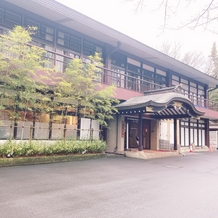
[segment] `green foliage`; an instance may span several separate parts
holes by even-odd
[[[218,78],[218,56],[216,44],[214,41],[211,51],[211,55],[209,56],[211,60],[212,64],[212,70],[210,74],[212,76],[215,78]]]
[[[6,97],[12,100],[13,104],[9,106],[13,108],[12,118],[17,119],[18,115],[17,111],[20,110],[31,111],[36,105],[37,99],[41,99],[36,93],[37,90],[43,91],[48,90],[45,80],[47,69],[43,67],[46,61],[43,57],[46,53],[44,49],[42,48],[31,45],[32,41],[31,35],[35,32],[36,28],[28,28],[26,29],[20,26],[16,26],[13,30],[9,31],[7,34],[1,35],[0,40],[0,64],[1,80],[4,84],[4,89],[2,90],[1,97],[4,98]],[[41,71],[43,71],[43,75],[38,74]]]
[[[218,54],[216,44],[214,41],[211,51],[211,55],[209,56],[211,60],[212,65],[212,69],[210,75],[217,79],[218,79]],[[217,104],[218,100],[218,90],[216,89],[215,89],[209,92],[209,98],[210,100],[216,102]]]
[[[98,140],[89,141],[81,140],[55,141],[57,142],[51,143],[40,141],[30,141],[32,142],[26,141],[28,142],[20,141],[21,142],[15,141],[10,141],[10,140],[1,145],[0,146],[0,157],[7,157],[8,153],[14,157],[18,157],[39,156],[59,155],[76,154],[81,154],[85,149],[87,153],[100,153],[104,151],[106,147],[106,143],[102,141]]]
[[[102,68],[103,64],[102,64],[100,55],[97,52],[94,56],[90,56],[88,61],[84,64],[81,59],[76,58],[71,61],[65,71],[62,80],[56,88],[55,91],[55,95],[62,98],[66,102],[71,102],[78,110],[77,112],[79,117],[87,117],[98,120],[101,126],[108,126],[106,121],[113,118],[113,114],[117,112],[114,106],[119,101],[113,98],[115,89],[114,85],[103,88],[100,82],[103,72]]]
[[[98,120],[101,126],[107,126],[107,120],[112,119],[117,110],[114,106],[118,101],[113,98],[115,89],[114,85],[103,88],[101,84],[101,80],[103,72],[103,68],[102,60],[99,53],[89,57],[85,64],[81,59],[75,58],[70,61],[68,66],[63,74],[57,72],[53,69],[48,69],[42,66],[48,66],[46,59],[46,51],[42,48],[32,45],[32,36],[37,28],[31,27],[26,29],[17,25],[13,30],[9,31],[8,34],[1,35],[0,40],[0,62],[1,82],[3,82],[3,88],[0,87],[0,109],[3,108],[5,99],[9,99],[12,103],[7,106],[11,112],[10,117],[16,122],[22,115],[22,120],[26,121],[26,115],[28,111],[33,111],[39,113],[54,113],[56,105],[64,108],[62,112],[65,117],[67,116],[67,111],[69,107],[73,107],[77,109],[77,114],[78,118],[87,117]],[[54,91],[55,95],[50,96],[46,93]],[[24,111],[21,113],[18,111]]]

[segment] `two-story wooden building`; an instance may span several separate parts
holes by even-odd
[[[16,25],[27,26],[37,26],[38,32],[34,37],[34,43],[46,49],[51,68],[55,65],[60,72],[64,71],[67,61],[72,58],[78,57],[84,60],[96,52],[101,53],[104,63],[104,70],[101,81],[105,86],[113,84],[117,87],[115,98],[118,98],[121,102],[117,107],[119,111],[114,120],[110,120],[110,128],[106,131],[105,136],[108,146],[108,151],[112,151],[116,150],[121,151],[132,148],[160,150],[158,149],[173,149],[177,150],[179,146],[189,146],[192,142],[197,146],[209,146],[210,142],[209,133],[209,120],[218,120],[218,105],[208,100],[208,88],[215,88],[218,84],[217,80],[146,45],[90,18],[53,0],[2,0],[0,3],[0,30],[2,33],[7,30],[12,28]],[[7,121],[8,117],[1,114],[1,120]],[[43,122],[47,123],[46,118]]]

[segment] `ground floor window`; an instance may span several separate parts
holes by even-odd
[[[182,119],[180,123],[180,142],[181,146],[188,146],[192,143],[196,144],[194,145],[197,146],[205,146],[205,133],[206,135],[205,129],[206,125],[205,124],[205,120],[184,119],[183,119]]]

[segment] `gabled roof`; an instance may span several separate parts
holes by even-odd
[[[198,70],[191,67],[156,50],[138,41],[107,26],[84,15],[53,0],[3,0],[5,1],[27,10],[33,13],[53,21],[57,23],[72,29],[96,39],[111,45],[111,46],[116,47],[118,42],[122,43],[121,44],[120,49],[141,58],[142,59],[159,66],[163,67],[167,70],[169,69],[180,74],[204,84],[214,87],[218,84],[218,80],[215,79],[205,74]]]

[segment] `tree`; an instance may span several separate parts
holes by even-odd
[[[148,10],[150,11],[161,10],[161,11],[163,15],[162,21],[163,20],[162,28],[163,30],[168,27],[168,25],[169,21],[176,17],[179,11],[183,8],[183,14],[184,12],[184,7],[186,11],[186,16],[183,16],[183,19],[178,23],[176,28],[180,28],[186,26],[192,28],[202,27],[211,31],[214,32],[218,33],[216,30],[216,27],[218,20],[217,10],[218,6],[218,1],[216,0],[201,1],[189,0],[184,1],[176,0],[158,0],[154,2],[150,0],[126,0],[126,1],[135,3],[135,11],[137,12],[140,10]],[[187,11],[188,9],[193,10],[194,7],[196,11],[199,11],[195,14],[191,13],[191,14],[188,18],[187,16]],[[171,28],[173,28],[172,25]]]
[[[179,43],[174,42],[173,44],[169,42],[165,41],[166,42],[163,42],[159,50],[165,54],[175,59],[180,60],[181,52],[181,44]]]
[[[175,42],[173,43],[167,42],[163,42],[162,45],[159,50],[164,53],[171,57],[180,61],[190,66],[208,74],[210,74],[211,69],[211,65],[209,61],[205,59],[204,54],[203,56],[202,52],[195,51],[191,52],[186,52],[184,55],[181,51],[181,44]]]
[[[218,78],[218,55],[216,45],[216,43],[214,42],[212,47],[210,56],[209,57],[211,61],[212,69],[210,73],[210,75],[214,77],[214,78]]]
[[[100,82],[103,70],[100,56],[97,54],[88,58],[86,63],[83,63],[81,59],[72,59],[64,73],[57,72],[55,69],[48,69],[42,66],[48,66],[46,59],[46,51],[42,48],[33,45],[31,36],[37,29],[32,27],[26,29],[22,27],[18,26],[12,30],[5,34],[1,35],[0,40],[0,61],[1,85],[0,89],[1,105],[1,109],[5,108],[12,113],[10,115],[14,125],[14,138],[17,134],[18,120],[26,121],[26,116],[28,112],[32,112],[34,117],[45,112],[50,114],[49,130],[52,126],[52,115],[56,110],[62,111],[63,117],[67,117],[68,108],[76,108],[77,117],[89,117],[98,120],[101,126],[107,126],[107,120],[112,119],[113,115],[117,110],[113,105],[119,101],[113,98],[115,87],[109,86],[106,88],[101,87]],[[66,118],[65,120],[65,128],[66,126]],[[51,135],[51,130],[49,134]]]
[[[182,58],[180,59],[181,61],[182,62],[196,69],[198,69],[204,71],[205,64],[205,62],[206,64],[205,59],[202,53],[203,52],[199,52],[196,51],[192,52],[186,52]]]
[[[64,103],[65,111],[65,115],[67,115],[67,109],[69,106],[77,109],[78,123],[78,128],[79,130],[80,117],[87,117],[98,120],[101,126],[108,126],[106,121],[113,118],[113,114],[118,111],[113,105],[118,102],[114,97],[113,99],[115,87],[114,86],[110,86],[103,88],[100,82],[102,75],[102,65],[100,56],[96,53],[94,56],[90,56],[87,62],[83,63],[82,59],[76,58],[72,59],[65,71],[58,86],[54,89],[55,93],[55,96],[61,98]]]
[[[218,55],[217,50],[216,43],[214,42],[212,47],[210,56],[209,57],[211,62],[211,66],[210,75],[217,79],[218,77]],[[209,94],[210,101],[211,100],[217,102],[218,102],[218,90],[216,89],[212,89]]]
[[[16,138],[17,130],[17,124],[18,120],[22,115],[22,119],[25,120],[27,111],[32,111],[36,105],[37,100],[37,96],[36,92],[42,92],[47,91],[48,87],[45,82],[46,74],[46,69],[42,67],[46,60],[45,61],[43,57],[45,53],[44,49],[34,46],[30,45],[32,40],[31,35],[34,34],[35,28],[28,28],[26,29],[17,25],[13,30],[8,31],[8,33],[1,35],[0,40],[0,68],[2,89],[1,90],[1,102],[2,108],[4,104],[11,112],[12,110],[11,116],[14,123],[14,135]],[[43,75],[36,74],[41,70],[43,70]],[[9,98],[9,104],[4,101]],[[25,113],[18,113],[20,109]]]

